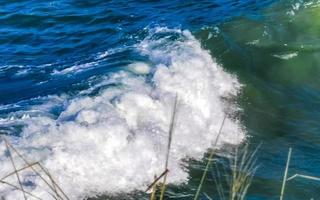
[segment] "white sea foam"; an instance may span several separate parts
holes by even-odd
[[[56,75],[63,75],[79,73],[85,72],[85,71],[94,69],[97,66],[102,62],[108,59],[108,56],[110,56],[116,53],[118,53],[122,51],[125,47],[113,48],[106,50],[108,51],[98,53],[98,54],[93,57],[91,62],[86,62],[79,64],[79,63],[68,66],[62,69],[57,70],[57,69],[52,72],[51,74],[55,76]]]
[[[293,52],[291,53],[278,54],[274,54],[273,56],[280,59],[287,60],[288,60],[295,57],[299,55],[299,53],[297,52]]]
[[[19,138],[12,137],[8,138],[19,151],[31,161],[39,161],[45,166],[71,199],[78,199],[103,193],[116,193],[144,189],[152,182],[155,174],[159,174],[163,171],[170,118],[174,96],[178,94],[179,100],[177,114],[177,122],[173,137],[169,167],[170,171],[168,181],[174,184],[180,184],[188,181],[188,171],[185,164],[182,160],[188,158],[201,159],[205,151],[211,147],[216,137],[220,125],[229,106],[223,99],[229,98],[239,93],[240,85],[235,77],[227,73],[215,63],[208,52],[202,49],[200,44],[188,31],[172,30],[163,28],[151,31],[150,36],[136,46],[137,50],[151,59],[147,69],[144,65],[142,74],[149,73],[149,76],[139,75],[124,71],[109,75],[105,80],[106,84],[113,85],[94,97],[79,97],[67,102],[65,108],[57,119],[44,115],[27,117],[23,119],[27,125]],[[220,140],[219,146],[226,143],[238,144],[246,137],[238,120],[227,118]],[[27,170],[20,174],[26,190],[44,199],[50,199],[43,182]],[[5,150],[5,144],[0,142],[0,176],[7,174],[12,168]],[[22,193],[0,184],[0,194],[7,199],[22,199]],[[177,34],[180,38],[173,40],[168,37],[158,38],[154,36],[160,33],[171,34]],[[141,72],[141,63],[134,68]],[[14,175],[9,182],[16,182]],[[22,166],[21,162],[16,162],[18,168]]]
[[[128,66],[129,70],[130,70],[134,73],[142,75],[145,74],[149,74],[151,69],[151,68],[147,63],[139,62],[135,62],[137,63],[133,63]]]
[[[90,62],[82,64],[78,64],[71,66],[59,71],[57,70],[53,71],[52,75],[63,75],[71,73],[76,73],[83,72],[83,71],[91,69],[99,64],[98,62],[94,61],[92,62]]]

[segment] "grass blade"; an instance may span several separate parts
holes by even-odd
[[[292,152],[292,148],[289,148],[289,150],[287,160],[285,171],[284,175],[283,180],[281,191],[280,200],[283,200],[285,189],[287,178],[289,165],[290,165],[291,154]]]
[[[211,165],[213,156],[214,154],[214,150],[212,150],[209,156],[207,164],[205,168],[205,170],[201,178],[200,183],[197,189],[197,191],[195,195],[194,200],[197,200],[200,194],[201,190],[202,187],[205,179],[207,175],[207,173]],[[222,129],[224,125],[225,121],[227,117],[227,114],[225,114],[225,115],[222,122],[217,136],[215,140],[214,147],[217,145],[222,131]]]
[[[169,161],[170,151],[172,139],[172,137],[175,125],[176,117],[177,107],[178,101],[178,97],[176,94],[174,104],[172,112],[170,126],[169,130],[169,134],[167,150],[165,166],[165,170],[168,170],[168,165]],[[161,189],[161,191],[160,200],[163,200],[165,190],[166,186],[167,172],[164,176],[163,183]]]

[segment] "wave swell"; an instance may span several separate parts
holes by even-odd
[[[207,51],[202,49],[200,44],[189,31],[175,30],[164,28],[151,29],[149,35],[135,47],[138,53],[148,58],[148,62],[138,62],[130,64],[125,70],[110,74],[105,78],[104,82],[108,87],[95,96],[78,97],[66,102],[65,108],[57,118],[47,115],[32,116],[24,119],[26,125],[23,129],[20,137],[8,137],[11,143],[30,161],[40,161],[50,172],[57,182],[71,199],[80,199],[105,193],[118,193],[145,189],[148,184],[152,182],[155,174],[160,174],[163,170],[173,99],[177,93],[179,99],[177,114],[177,121],[173,137],[171,153],[169,164],[170,173],[168,179],[169,183],[178,184],[185,183],[188,179],[188,172],[186,158],[201,159],[208,148],[212,147],[220,125],[225,115],[225,110],[235,106],[225,99],[231,99],[238,94],[241,87],[236,77],[226,72],[215,62]],[[239,121],[228,117],[219,142],[219,146],[226,144],[239,144],[245,137],[245,133]],[[43,199],[51,199],[42,180],[30,171],[26,170],[20,173],[25,190]],[[4,175],[13,171],[3,140],[0,144],[0,174]],[[22,199],[21,192],[0,185],[0,194],[7,199]],[[6,180],[13,183],[16,177],[12,177]],[[17,162],[17,168],[22,167],[22,163]]]

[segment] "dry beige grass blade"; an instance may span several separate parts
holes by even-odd
[[[37,164],[41,169],[49,178],[52,183],[52,185],[42,176],[26,158],[19,153],[20,152],[8,142],[5,137],[2,137],[5,142],[7,145],[9,147],[24,161],[26,165],[29,165],[31,170],[42,180],[43,180],[48,187],[55,193],[56,197],[53,198],[55,199],[59,199],[63,200],[65,199],[70,200],[63,190],[61,188],[54,180],[49,172],[39,163]],[[58,193],[62,193],[62,196]],[[49,194],[51,194],[50,192]]]
[[[170,125],[169,132],[168,142],[166,158],[165,166],[165,170],[168,170],[168,166],[170,153],[172,138],[173,133],[175,125],[176,119],[177,107],[178,101],[178,97],[176,94],[174,104],[172,112]],[[166,182],[168,173],[167,172],[164,176],[163,182],[161,188],[160,200],[163,200],[164,196],[164,194],[166,187]]]
[[[12,186],[13,188],[14,185],[12,185],[5,181],[3,180],[13,175],[15,175],[15,172],[12,172],[8,174],[0,179],[0,183],[6,184]],[[39,162],[34,162],[36,163],[33,163],[27,166],[23,167],[19,169],[16,170],[19,172],[20,172],[27,169],[40,164]],[[53,194],[49,192],[48,192],[50,195],[51,196],[56,200],[58,200],[58,198]],[[35,197],[36,196],[31,194],[31,193],[24,191],[28,194]],[[15,188],[17,186],[14,187]]]
[[[34,166],[38,164],[38,162],[34,162],[36,163],[31,163],[31,164],[26,166],[16,170],[18,171],[16,172],[20,172],[31,167],[32,166]],[[1,181],[15,174],[15,172],[12,172],[8,174],[1,178],[0,177],[0,181]]]
[[[152,182],[148,187],[145,192],[149,191],[154,185],[158,183],[158,182],[163,176],[169,172],[169,171],[167,168],[163,173]]]
[[[5,143],[8,153],[11,163],[14,169],[14,174],[16,174],[17,179],[22,193],[25,200],[27,200],[26,194],[23,188],[22,182],[21,182],[19,174],[16,167],[15,163],[11,154],[11,152],[9,148],[9,146],[6,140],[5,141],[4,139]]]
[[[54,193],[60,196],[57,197],[59,198],[63,200],[63,199],[59,194],[58,191],[59,190],[65,197],[65,198],[69,200],[68,196],[66,195],[59,185],[55,182],[53,178],[49,172],[48,169],[47,169],[39,163],[40,168],[42,169],[44,173],[48,176],[52,183],[52,185],[53,189],[52,187],[53,192],[56,192]]]
[[[20,191],[22,190],[18,187],[12,184],[5,181],[2,181],[1,179],[0,183],[6,184],[6,185],[10,186],[15,189]],[[42,200],[42,199],[26,191],[24,191],[24,193],[36,199],[41,200]]]
[[[22,190],[18,187],[12,184],[5,181],[2,181],[1,179],[0,183],[5,184],[12,187],[13,188],[20,191]],[[24,191],[25,193],[32,197],[36,199],[38,199],[42,200],[42,198],[38,197],[27,191]],[[48,192],[50,196],[51,196],[56,200],[58,200],[52,193]]]

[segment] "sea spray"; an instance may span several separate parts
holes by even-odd
[[[149,58],[148,71],[146,65],[139,62],[128,66],[128,70],[124,70],[108,75],[103,82],[110,86],[94,96],[79,96],[66,101],[64,109],[57,118],[47,115],[37,115],[24,119],[25,125],[20,137],[9,137],[10,142],[31,162],[40,161],[50,172],[56,181],[71,199],[82,199],[86,197],[106,193],[114,194],[136,190],[144,190],[153,180],[155,174],[159,174],[163,171],[172,103],[175,95],[179,95],[179,111],[170,153],[168,183],[179,184],[186,182],[188,178],[187,164],[183,160],[187,158],[201,159],[203,155],[212,145],[217,135],[221,121],[225,115],[225,109],[231,106],[226,99],[232,98],[237,95],[241,87],[235,76],[224,71],[221,66],[217,65],[208,52],[202,49],[200,44],[189,31],[175,30],[164,28],[151,29],[149,36],[135,46],[137,52]],[[227,118],[217,146],[227,143],[238,144],[245,138],[245,133],[240,123],[235,119]],[[23,171],[20,175],[26,191],[45,199],[50,198],[45,189],[45,184],[30,171]],[[0,174],[4,175],[12,171],[11,165],[5,152],[4,142],[0,142]],[[20,199],[20,193],[0,184],[0,193],[7,199]],[[132,73],[132,68],[139,72],[143,69],[143,73]],[[23,163],[17,163],[17,168],[21,168]],[[7,181],[16,181],[12,178]]]

